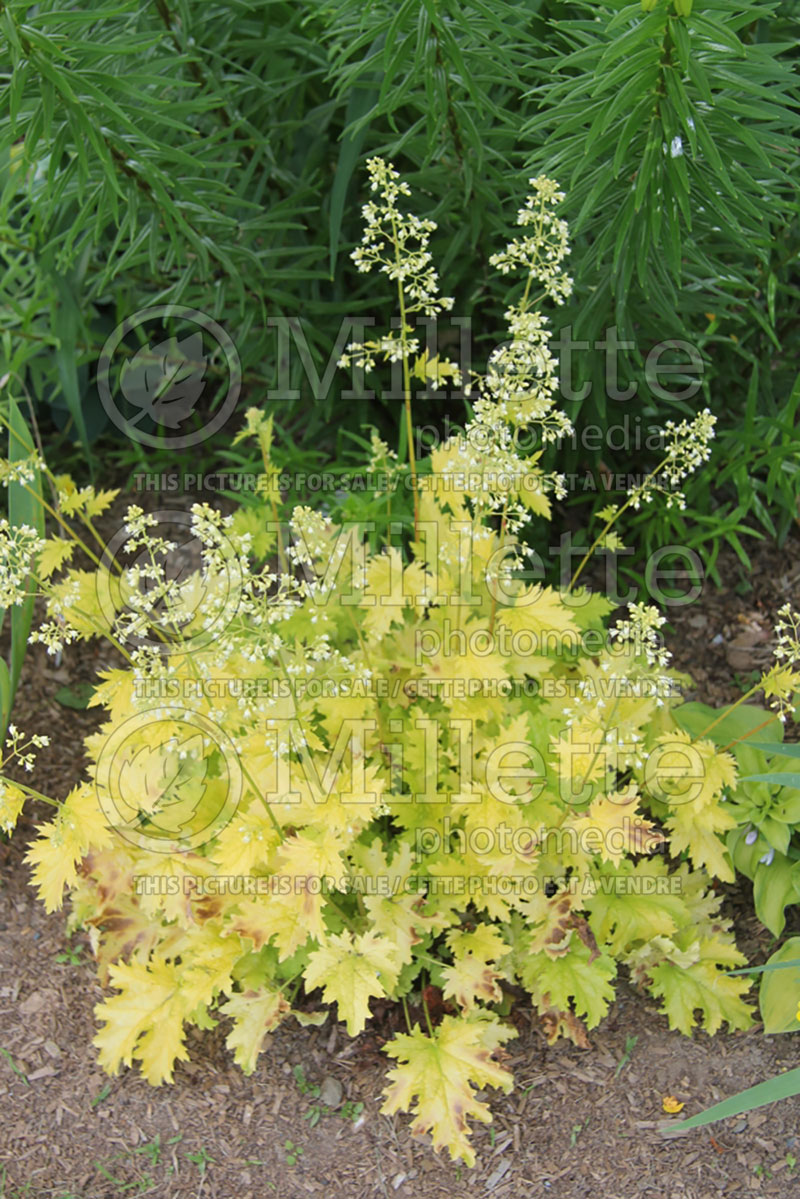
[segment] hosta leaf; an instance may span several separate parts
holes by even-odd
[[[800,1003],[800,937],[792,937],[772,955],[766,965],[759,989],[759,1003],[765,1034],[773,1034],[799,1030],[798,1012]],[[782,969],[774,969],[780,965]]]
[[[775,852],[771,861],[758,863],[755,868],[753,883],[753,895],[756,913],[759,919],[776,937],[780,936],[785,926],[785,906],[798,902],[798,895],[794,880],[798,877],[797,864],[781,853]]]

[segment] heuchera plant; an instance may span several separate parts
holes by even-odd
[[[692,737],[674,720],[681,693],[658,632],[664,618],[643,603],[606,634],[610,602],[578,585],[583,562],[563,591],[531,580],[529,556],[518,536],[528,520],[550,517],[549,495],[564,484],[516,452],[523,429],[556,438],[570,426],[554,404],[558,382],[541,303],[568,295],[566,226],[554,214],[561,196],[552,180],[537,178],[519,220],[522,232],[493,263],[524,278],[523,295],[508,308],[509,337],[474,388],[473,421],[420,465],[411,460],[415,518],[410,547],[368,552],[363,527],[335,527],[323,513],[297,507],[280,535],[270,420],[251,408],[241,435],[258,438],[266,464],[263,508],[225,517],[204,504],[193,505],[192,530],[203,546],[203,565],[181,584],[168,581],[164,566],[172,547],[140,508],[128,508],[124,537],[112,555],[94,533],[94,518],[115,496],[56,479],[55,536],[1,529],[6,603],[15,602],[29,573],[48,613],[34,637],[55,654],[71,641],[102,635],[117,649],[123,664],[102,674],[92,700],[106,720],[85,742],[92,763],[28,850],[35,883],[48,911],[71,899],[71,925],[89,930],[103,980],[114,992],[97,1007],[99,1060],[110,1073],[137,1060],[150,1083],[172,1082],[175,1063],[187,1059],[186,1028],[230,1020],[227,1044],[248,1074],[280,1021],[322,1019],[309,1010],[317,991],[354,1037],[365,1027],[373,997],[403,1002],[408,1028],[384,1047],[392,1060],[383,1112],[411,1111],[414,1128],[471,1165],[470,1120],[491,1121],[479,1090],[513,1086],[503,1045],[517,1034],[506,1017],[513,999],[526,991],[551,1041],[563,1035],[584,1046],[612,1000],[619,967],[658,1000],[673,1029],[747,1027],[746,980],[726,973],[743,962],[710,882],[733,877],[724,837],[733,823],[724,798],[737,777],[734,759],[703,736]],[[426,243],[432,226],[399,209],[408,190],[388,163],[369,162],[373,195],[358,263],[396,280],[402,320],[398,333],[347,350],[347,362],[402,361],[410,448],[412,379],[456,367],[421,360],[409,317],[444,310]],[[707,457],[714,418],[705,412],[665,436],[664,462],[627,500],[645,503],[668,474],[674,484]],[[31,787],[5,781],[0,817],[11,828]],[[8,748],[31,764],[35,744],[13,729]],[[373,458],[400,471],[387,448],[374,439]],[[70,565],[76,545],[90,557],[90,570]],[[433,1013],[425,1002],[434,987],[442,996]]]

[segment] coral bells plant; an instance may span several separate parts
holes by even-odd
[[[112,549],[95,538],[94,517],[113,497],[52,478],[59,501],[48,511],[59,528],[43,545],[3,533],[7,589],[29,574],[47,612],[37,636],[52,654],[75,640],[105,636],[120,653],[122,665],[102,673],[91,702],[104,710],[104,723],[85,740],[92,765],[42,827],[28,854],[35,884],[49,911],[70,897],[72,925],[88,928],[108,997],[97,1007],[99,1061],[111,1073],[136,1061],[151,1084],[170,1082],[186,1053],[187,1028],[226,1020],[228,1045],[244,1072],[254,1071],[271,1031],[290,1017],[307,1023],[327,1003],[354,1037],[365,1028],[373,998],[402,1002],[408,1028],[384,1046],[393,1061],[382,1111],[413,1113],[413,1129],[471,1165],[470,1122],[491,1120],[481,1090],[513,1086],[503,1046],[517,1034],[507,1014],[527,994],[550,1041],[564,1035],[580,1046],[606,1013],[621,966],[680,1031],[748,1026],[747,980],[728,972],[743,962],[710,882],[733,876],[724,840],[735,760],[701,735],[693,740],[675,721],[680,679],[669,667],[656,610],[638,603],[608,635],[609,601],[573,582],[561,591],[521,577],[529,557],[517,537],[527,521],[547,518],[562,481],[516,453],[521,429],[556,438],[569,424],[555,406],[557,379],[540,305],[570,292],[561,264],[568,248],[556,184],[539,177],[519,218],[523,233],[494,261],[501,270],[523,273],[522,296],[508,307],[509,341],[475,381],[472,422],[414,474],[415,528],[410,547],[369,552],[363,527],[337,527],[311,507],[294,509],[271,557],[255,536],[253,510],[225,518],[202,503],[192,507],[192,532],[202,545],[202,563],[180,586],[166,577],[171,546],[153,520],[133,506]],[[347,349],[348,361],[400,358],[406,369],[406,418],[419,357],[407,317],[443,308],[426,244],[431,225],[400,212],[408,190],[388,164],[373,159],[366,236],[357,261],[396,280],[403,318],[398,336]],[[667,450],[677,472],[694,464],[713,423],[706,414],[678,433],[681,451]],[[252,408],[241,434],[258,438],[271,479],[272,424]],[[1,809],[7,827],[32,788],[8,782]],[[267,487],[260,524],[274,523],[280,496]],[[70,564],[76,544],[90,557],[89,569]],[[11,753],[31,753],[15,729]],[[391,457],[373,438],[373,456]]]

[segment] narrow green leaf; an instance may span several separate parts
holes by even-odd
[[[88,459],[91,464],[88,434],[84,418],[78,375],[77,352],[77,339],[79,316],[78,300],[65,277],[53,274],[56,294],[53,305],[53,330],[59,341],[59,347],[55,354],[58,375],[67,406]]]
[[[763,782],[774,785],[800,789],[800,772],[792,772],[790,771],[782,772],[773,771],[748,775],[741,778],[740,782]]]
[[[769,318],[774,329],[776,322],[775,305],[776,301],[777,285],[777,278],[774,271],[771,271],[768,278],[767,291],[767,299]]]
[[[659,1129],[664,1137],[679,1136],[696,1128],[747,1112],[778,1100],[800,1094],[800,1068],[797,1068],[741,1092],[688,1119],[675,1123],[665,1121]]]
[[[11,714],[11,708],[13,699],[9,669],[4,659],[0,658],[0,737],[4,740]]]
[[[781,742],[778,746],[774,743],[764,742],[753,742],[747,741],[751,748],[758,750],[767,754],[790,758],[800,758],[800,743],[791,743]]]
[[[739,56],[746,57],[746,49],[734,32],[720,20],[713,20],[698,13],[693,13],[688,22],[691,31],[700,34],[714,45],[729,49]]]
[[[333,279],[338,254],[339,238],[349,184],[355,170],[369,127],[367,122],[361,123],[354,132],[349,128],[363,117],[375,106],[378,95],[378,87],[361,87],[351,91],[345,116],[345,133],[342,139],[336,171],[330,197],[329,230],[330,251],[329,262],[330,275]],[[365,61],[370,61],[380,50],[385,37],[382,33],[374,40],[365,57]]]
[[[676,51],[681,68],[684,74],[688,73],[690,54],[690,41],[685,21],[672,19],[669,22],[669,32],[672,43]]]

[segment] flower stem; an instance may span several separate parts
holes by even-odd
[[[400,335],[402,350],[402,362],[404,401],[408,447],[408,458],[411,476],[414,508],[414,535],[416,540],[418,536],[419,516],[419,496],[415,453],[411,398],[411,381],[408,360],[408,348],[405,295],[402,282],[399,239],[398,239],[396,218],[391,216],[392,236],[397,272],[398,297],[400,312]]]
[[[0,783],[23,791],[32,797],[44,802],[53,807],[59,808],[61,806],[59,802],[49,797],[21,782],[10,779],[3,775],[0,775]]]
[[[718,714],[712,722],[699,734],[692,740],[696,741],[707,736],[708,733],[718,725],[729,715],[760,689],[761,680],[752,687],[728,708]],[[770,716],[765,723],[769,723],[772,718]],[[745,738],[736,738],[735,741],[743,740]]]
[[[572,577],[566,590],[566,594],[570,593],[589,560],[600,543],[611,528],[634,501],[644,493],[650,480],[657,476],[670,460],[668,455],[645,479],[643,483],[631,493],[622,507],[608,520],[583,557]]]

